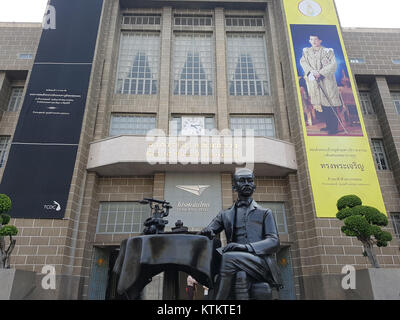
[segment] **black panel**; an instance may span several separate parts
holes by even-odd
[[[0,189],[0,193],[5,193],[11,198],[13,207],[10,213],[13,218],[42,218],[55,219],[64,217],[65,209],[67,203],[77,150],[76,146],[25,145],[24,145],[15,144],[11,149]]]
[[[51,29],[43,30],[38,50],[35,61],[37,63],[48,62],[91,63],[93,59],[100,17],[102,8],[102,0],[51,0],[50,5],[54,6],[56,10],[56,29]]]
[[[43,30],[41,39],[22,108],[0,188],[0,192],[9,195],[13,203],[12,216],[16,218],[34,218],[59,219],[64,217],[71,183],[82,126],[93,59],[94,55],[103,0],[51,0],[49,4],[55,7],[55,29]]]
[[[56,143],[77,144],[79,141],[85,107],[91,69],[91,65],[60,65],[45,64],[41,65],[35,65],[31,75],[30,82],[28,86],[27,93],[20,115],[19,120],[14,137],[14,142],[25,143]]]

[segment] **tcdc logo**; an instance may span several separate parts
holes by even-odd
[[[58,212],[61,211],[61,206],[58,202],[54,201],[53,200],[53,204],[45,204],[44,207],[45,210],[54,210]]]

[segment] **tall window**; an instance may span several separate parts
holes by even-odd
[[[398,114],[400,115],[400,92],[393,92],[391,93],[394,105]]]
[[[212,37],[212,33],[184,33],[176,32],[174,42],[173,83],[174,87],[173,90],[175,95],[183,95],[208,96],[213,94],[213,89],[214,67]]]
[[[3,167],[6,161],[10,145],[10,137],[8,136],[0,136],[0,168]]]
[[[127,135],[146,135],[148,131],[156,128],[156,116],[146,115],[120,114],[113,114],[111,119],[110,130],[110,136]]]
[[[400,237],[400,213],[391,213],[391,216],[395,233],[395,234],[399,239]]]
[[[229,94],[233,96],[258,96],[269,95],[269,86],[268,75],[265,40],[263,34],[253,33],[243,33],[241,34],[231,33],[227,35],[227,58],[229,89]]]
[[[160,49],[160,38],[158,33],[146,32],[123,32],[121,38],[121,44],[120,48],[118,74],[116,92],[122,94],[131,94],[144,95],[157,94],[158,88],[159,69]]]
[[[361,106],[363,114],[368,115],[374,114],[375,113],[374,110],[370,97],[370,93],[366,91],[362,92],[360,92],[360,98]]]
[[[140,233],[143,229],[143,224],[148,217],[150,217],[150,206],[142,205],[136,202],[104,202],[100,204],[97,228],[97,233]]]
[[[383,143],[383,141],[379,139],[372,139],[373,151],[376,162],[379,170],[387,170],[389,169],[386,155]]]
[[[285,209],[284,203],[276,202],[257,202],[258,204],[264,208],[269,208],[273,212],[276,224],[278,231],[278,233],[282,234],[286,234],[288,233]]]
[[[24,88],[22,87],[13,87],[12,89],[10,98],[8,106],[7,111],[15,112],[18,111],[21,105],[23,96],[23,92]]]
[[[230,119],[230,128],[232,131],[236,129],[240,129],[244,130],[249,129],[254,129],[254,135],[257,136],[271,137],[275,137],[274,117],[247,116],[232,116]]]

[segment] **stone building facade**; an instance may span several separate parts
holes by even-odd
[[[147,197],[162,199],[167,196],[177,199],[176,190],[168,189],[170,185],[207,184],[217,181],[213,198],[220,205],[214,211],[231,206],[235,199],[231,186],[233,167],[215,164],[193,166],[177,164],[151,166],[146,160],[144,131],[157,128],[169,133],[172,119],[180,126],[185,119],[201,118],[205,125],[218,130],[256,126],[260,129],[256,144],[261,151],[255,163],[257,189],[254,198],[258,202],[273,209],[276,216],[282,248],[277,260],[284,272],[286,287],[281,299],[346,299],[346,294],[340,287],[343,265],[353,265],[357,269],[370,267],[360,242],[343,234],[340,229],[342,222],[332,218],[316,218],[300,119],[300,111],[293,72],[283,8],[280,0],[216,1],[211,0],[161,1],[104,0],[81,137],[66,212],[64,219],[12,219],[19,230],[16,247],[12,259],[12,267],[37,272],[38,285],[31,298],[50,299],[94,299],[115,298],[115,293],[110,290],[115,279],[109,275],[120,241],[141,233],[143,220],[150,214],[137,202]],[[389,220],[388,230],[394,236],[388,247],[376,249],[378,260],[383,268],[400,268],[399,238],[400,222],[400,31],[396,29],[343,29],[343,35],[363,107],[363,115],[372,150],[377,158],[376,168]],[[7,161],[7,151],[11,143],[42,30],[40,24],[18,23],[0,23],[0,107],[1,177]],[[55,292],[40,290],[41,272],[44,265],[55,265],[58,287]],[[148,298],[158,299],[162,293],[161,277],[154,280],[146,292]],[[209,223],[209,218],[194,219],[187,213],[185,223],[194,231]],[[250,47],[248,55],[239,57],[246,63],[246,69],[237,65],[238,55],[234,49],[241,45]],[[198,54],[188,55],[194,43],[198,46]],[[191,215],[202,215],[194,210]],[[257,73],[258,80],[250,77]]]

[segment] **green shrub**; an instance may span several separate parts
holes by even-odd
[[[370,225],[368,222],[365,218],[365,217],[358,215],[354,215],[347,217],[344,221],[344,233],[349,236],[353,236],[365,238],[370,237],[372,234],[372,228],[371,230]],[[342,230],[343,232],[343,227]]]
[[[341,229],[344,234],[351,237],[357,237],[357,239],[363,243],[364,249],[364,255],[367,256],[374,267],[379,267],[376,257],[372,249],[373,245],[375,244],[379,247],[383,247],[387,246],[388,242],[392,240],[392,236],[389,232],[381,230],[381,226],[388,226],[388,220],[387,216],[374,207],[367,206],[363,206],[360,198],[355,195],[348,195],[340,198],[337,202],[337,209],[339,210],[336,215],[338,219],[343,220],[344,224]]]
[[[342,210],[344,208],[349,207],[351,208],[358,205],[361,205],[362,203],[361,199],[358,196],[354,195],[348,195],[341,197],[337,202],[337,208],[338,210]]]
[[[378,210],[376,208],[365,206],[364,216],[370,224],[378,225],[379,226],[387,226],[388,224],[388,220],[386,216]]]
[[[0,214],[0,225],[7,225],[10,221],[11,218],[10,215],[3,213],[4,214]]]
[[[0,194],[0,213],[4,213],[8,212],[11,208],[12,206],[11,200],[8,196],[4,194]]]
[[[11,217],[6,213],[11,210],[12,206],[11,200],[8,196],[4,194],[0,194],[0,241],[0,251],[1,255],[0,264],[0,269],[10,269],[10,257],[12,252],[15,247],[16,240],[11,237],[18,235],[18,230],[16,226],[8,225],[10,221]],[[4,237],[10,237],[8,247],[6,246],[6,242],[4,241]]]
[[[353,210],[351,208],[347,207],[345,208],[340,210],[336,215],[337,218],[341,220],[343,220],[348,217],[352,215],[353,215]]]
[[[8,226],[3,226],[0,230],[0,236],[16,236],[18,234],[18,230],[15,226],[11,226],[7,225]]]

